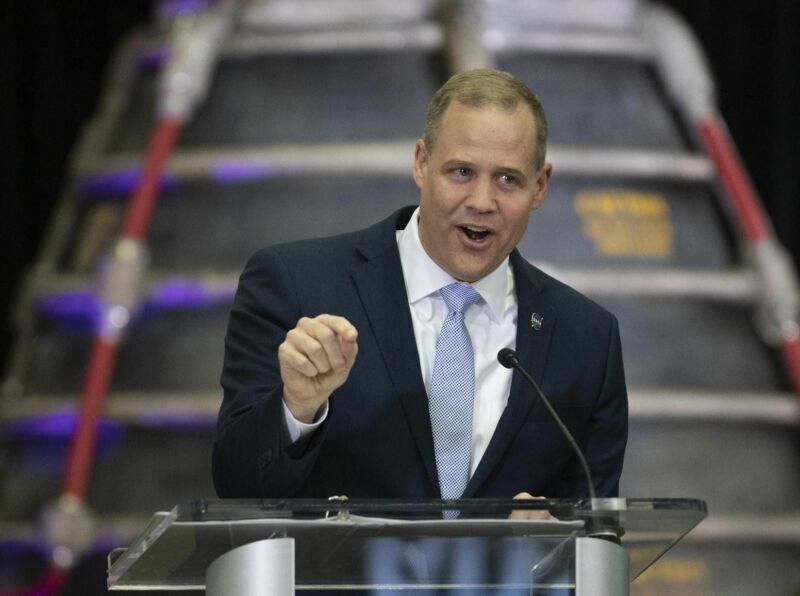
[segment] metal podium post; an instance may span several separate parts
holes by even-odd
[[[226,596],[233,594],[240,596],[294,596],[295,575],[294,538],[276,538],[258,541],[234,549],[218,557],[208,568],[206,574],[206,596]]]
[[[605,539],[589,537],[580,537],[575,539],[575,566],[576,596],[628,596],[630,592],[629,581],[629,558],[624,548],[618,544]]]

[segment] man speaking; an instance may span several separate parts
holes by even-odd
[[[547,121],[539,101],[527,87],[506,72],[474,69],[452,77],[430,100],[423,139],[416,142],[413,177],[420,190],[419,206],[404,208],[370,228],[334,237],[263,248],[250,259],[241,277],[228,327],[222,382],[224,392],[213,456],[214,483],[220,497],[491,497],[508,498],[523,493],[553,498],[584,497],[589,494],[579,461],[547,411],[526,382],[496,362],[499,349],[514,348],[521,363],[539,383],[584,453],[600,496],[617,496],[627,436],[627,400],[618,327],[614,315],[531,265],[514,249],[526,231],[530,214],[545,201],[552,168],[545,160]]]

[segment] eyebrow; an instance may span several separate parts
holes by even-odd
[[[465,167],[474,168],[474,163],[466,160],[454,159],[443,162],[442,166],[445,170],[453,167]]]
[[[476,164],[467,160],[457,159],[452,159],[444,162],[443,161],[442,168],[447,169],[455,167],[466,167],[474,169]],[[510,174],[522,179],[527,179],[528,177],[524,172],[515,168],[507,166],[501,166],[496,169],[496,173],[505,174]]]

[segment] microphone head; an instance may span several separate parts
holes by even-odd
[[[497,358],[501,365],[509,369],[514,367],[518,362],[517,355],[515,351],[511,349],[506,347],[498,351]]]

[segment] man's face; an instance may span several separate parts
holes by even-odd
[[[527,106],[520,104],[512,113],[495,106],[475,108],[453,101],[445,111],[433,149],[429,152],[422,140],[417,141],[415,152],[414,180],[420,189],[420,239],[427,253],[438,265],[456,279],[465,282],[475,282],[495,270],[515,247],[526,231],[530,212],[539,207],[546,197],[551,168],[549,163],[537,171],[534,166],[535,140],[533,116]]]

